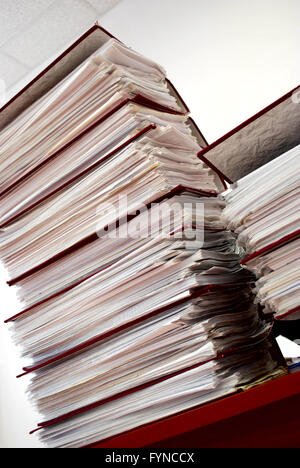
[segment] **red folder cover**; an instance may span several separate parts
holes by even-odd
[[[165,311],[171,308],[186,302],[187,296],[173,303],[156,309],[147,314],[132,321],[122,324],[122,325],[89,340],[56,356],[39,364],[23,368],[24,373],[17,376],[19,378],[23,376],[52,364],[72,355],[95,345],[107,338],[112,336],[128,328],[136,325]],[[190,294],[189,298],[195,298],[211,292],[227,289],[229,285],[207,285]],[[234,288],[239,287],[238,283],[232,286]]]
[[[62,251],[58,254],[17,277],[7,282],[8,286],[12,286],[24,279],[39,271],[59,259],[100,238],[96,232],[89,236],[84,238],[70,247]],[[208,197],[214,197],[218,196],[218,192],[210,191],[196,190],[196,189],[181,185],[178,185],[172,189],[172,190],[156,199],[151,201],[147,206],[149,209],[152,203],[157,204],[168,198],[178,195],[184,192],[189,192]],[[118,227],[121,222],[127,222],[135,217],[136,215],[127,216],[125,218],[116,220],[116,227]]]
[[[208,360],[204,362],[200,362],[191,366],[186,368],[180,369],[170,374],[153,380],[137,386],[126,390],[122,392],[106,398],[64,414],[56,418],[42,422],[43,423],[38,423],[39,428],[34,430],[30,433],[33,433],[42,428],[48,427],[60,423],[80,414],[84,413],[127,395],[131,394],[159,383],[181,374],[182,374],[198,367],[200,367],[211,361],[217,361],[238,351],[238,348],[232,349],[227,350]],[[277,349],[273,349],[272,352],[273,354],[277,353]]]
[[[212,361],[219,360],[228,355],[234,352],[236,350],[229,350],[209,360],[195,364],[194,365],[177,371],[160,378],[150,381],[146,383],[116,394],[110,397],[106,398],[63,415],[54,419],[38,423],[39,428],[48,427],[72,418],[73,417],[104,405],[105,404],[118,399],[122,397],[136,392],[154,385],[191,370],[202,366]],[[36,430],[32,431],[35,432]]]
[[[60,81],[63,79],[85,60],[96,51],[111,38],[117,39],[97,23],[79,38],[40,73],[8,102],[0,109],[0,130],[2,129],[34,102],[44,95]],[[189,109],[170,80],[167,80],[168,85],[171,93],[176,99],[181,108],[183,113],[189,113]]]
[[[261,166],[283,154],[287,151],[300,144],[300,136],[299,132],[300,124],[300,106],[296,99],[300,91],[300,87],[297,87],[286,94],[270,105],[253,116],[213,143],[204,148],[199,154],[199,158],[203,156],[227,176],[227,180],[231,180],[235,182]]]
[[[5,320],[4,323],[8,323],[14,321],[23,315],[33,310],[37,307],[69,291],[79,285],[108,268],[114,263],[100,269],[91,274],[86,276],[62,289],[49,296],[44,298],[38,302],[30,306],[13,316]],[[26,272],[25,278],[19,277],[14,280],[9,281],[7,285],[11,286],[28,277],[35,273],[35,269],[32,273],[32,271]],[[52,262],[54,262],[68,255],[73,254],[74,250],[71,250],[70,252],[57,258]],[[53,261],[52,260],[45,265],[38,266],[38,271],[47,266]],[[79,247],[75,249],[77,251],[84,247],[90,242],[87,242],[87,244],[80,245]],[[182,189],[180,185],[177,189],[179,194]],[[204,226],[205,231],[211,229],[209,228]],[[223,228],[213,229],[216,230],[223,230]],[[166,194],[167,199],[171,194]],[[100,238],[96,238],[90,241],[91,242]],[[184,188],[185,191],[191,191],[185,188]],[[135,217],[131,217],[132,220]],[[204,195],[207,196],[207,193]]]
[[[300,379],[300,372],[281,377],[249,390],[231,395],[195,408],[143,426],[86,447],[95,448],[115,448],[168,447],[205,448],[220,447],[224,448],[291,447],[299,448],[300,432],[299,420],[300,416],[300,397],[299,393]]]
[[[60,79],[61,79],[69,73],[80,63],[84,60],[84,55],[88,56],[101,46],[101,41],[104,43],[113,36],[98,25],[95,25],[41,73],[0,110],[0,129],[3,128],[32,103],[47,92]],[[157,437],[168,436],[171,428],[179,433],[186,429],[187,421],[188,421],[189,430],[192,426],[199,427],[199,420],[201,408],[190,411],[184,413],[130,432],[113,439],[107,445],[115,446],[114,440],[131,437],[135,437],[135,444],[146,445],[145,431],[149,433],[149,427],[151,433],[156,432],[154,435],[156,440],[151,439],[150,443],[158,441]],[[95,239],[88,238],[64,252],[31,270],[20,277],[8,282],[14,284],[24,278],[44,267],[51,262],[64,255]],[[71,350],[64,354],[59,356],[48,362],[42,363],[39,367],[24,368],[26,374],[38,368],[43,367],[94,344],[107,336],[102,335],[101,337],[97,337],[97,341],[85,343],[82,347]],[[222,417],[222,411],[211,411],[211,417],[203,418],[202,421],[208,424],[214,422]],[[188,108],[172,84],[169,81],[169,86],[177,98],[181,105],[183,113],[188,112]],[[285,383],[283,387],[281,398],[293,395],[299,392],[292,392]],[[204,155],[217,146],[221,141],[209,146],[207,151],[203,150],[198,157],[203,160]],[[182,191],[188,190],[186,187],[178,186],[169,194],[171,196]],[[223,182],[231,182],[230,178],[223,175],[221,171],[217,171]],[[241,403],[235,406],[234,414],[241,412]],[[209,167],[216,168],[213,158],[206,160],[212,165]],[[182,417],[179,423],[174,425],[174,418]],[[191,416],[191,412],[197,412],[197,417]],[[254,407],[253,403],[248,405],[250,409]],[[206,144],[205,138],[201,135],[204,144]],[[274,396],[268,400],[274,402]],[[163,312],[161,309],[152,313]],[[238,132],[240,128],[235,131],[232,135]],[[125,447],[130,446],[127,441]],[[206,291],[211,290],[207,286]],[[112,331],[115,333],[120,329]],[[168,426],[169,432],[165,430]],[[210,194],[210,196],[215,196],[215,194]],[[195,426],[195,420],[197,421],[197,425]],[[131,322],[128,326],[135,323]],[[203,289],[202,293],[206,293]]]
[[[95,168],[106,160],[132,143],[137,140],[148,132],[157,127],[151,124],[147,126],[119,146],[115,149],[104,156],[98,161],[92,164],[87,168],[78,173],[76,176],[72,177],[66,181],[61,185],[36,201],[26,208],[10,218],[0,225],[0,229],[4,228],[12,223],[28,212],[48,199],[77,180],[85,176],[89,172]],[[70,145],[101,123],[108,117],[108,114],[105,118],[98,121],[79,135],[74,139],[66,145],[58,152],[51,156],[41,164],[29,172],[26,176],[19,180],[19,183],[23,182],[27,177],[29,177],[36,172],[40,168],[45,165],[63,151]],[[131,100],[127,100],[122,103],[122,107],[127,104]],[[16,183],[10,188],[14,188],[18,183]],[[120,109],[120,105],[116,110]],[[2,195],[5,193],[3,191]]]
[[[300,236],[300,229],[299,229],[294,232],[263,248],[249,255],[240,262],[243,265],[245,265],[252,260],[257,257],[265,254],[280,247],[289,242],[296,239]]]
[[[55,60],[32,81],[12,99],[0,109],[0,129],[5,127],[9,123],[21,112],[46,93],[56,84],[66,76],[88,57],[106,42],[113,36],[97,24],[96,24],[83,35]],[[126,100],[115,109],[106,115],[102,116],[99,120],[59,151],[63,151],[68,146],[85,133],[89,131],[121,107],[125,105],[130,101],[149,107],[156,110],[167,112],[177,113],[176,111],[157,104],[141,96],[137,96],[131,100]],[[82,241],[45,262],[20,276],[9,281],[8,284],[12,285],[45,267],[54,261],[84,245],[95,240],[95,235],[82,240]],[[16,216],[12,217],[0,226],[1,229],[6,226],[63,188],[76,179],[83,176],[84,172],[67,182],[62,186],[56,189],[24,210]],[[167,80],[171,94],[175,96],[182,109],[182,113],[187,114],[189,110],[181,97],[171,82]],[[193,120],[189,119],[189,123],[193,133],[199,141],[200,145],[204,146],[208,144],[201,132]],[[57,156],[58,152],[51,155],[37,167],[27,173],[25,177],[29,177],[41,167]],[[218,175],[223,183],[224,187],[226,178],[214,165],[208,164]],[[15,184],[3,190],[0,197],[17,185]],[[182,187],[176,187],[170,195],[181,192]],[[150,127],[144,129],[140,135],[136,135],[134,139],[139,137],[144,132],[150,130]],[[25,180],[21,177],[17,184]],[[91,170],[94,167],[89,167],[87,171]],[[125,144],[130,144],[130,140]],[[214,195],[206,193],[205,195]]]
[[[299,238],[300,234],[300,228],[292,233],[287,235],[282,238],[251,254],[246,257],[241,261],[241,265],[245,265],[249,263],[252,260],[258,257],[266,254],[298,238]],[[294,313],[300,310],[300,306],[297,306],[297,307],[293,309],[288,311],[281,315],[281,319],[285,318]]]
[[[0,197],[12,190],[43,167],[53,160],[73,144],[105,121],[114,114],[127,105],[131,103],[140,105],[147,108],[167,113],[180,114],[171,109],[160,105],[140,95],[138,95],[133,98],[128,98],[123,101],[106,114],[102,116],[95,122],[71,140],[65,145],[57,151],[50,155],[38,165],[32,169],[25,175],[1,192]],[[36,201],[22,211],[8,219],[0,225],[0,229],[4,228],[25,214],[77,180],[84,176],[99,165],[104,161],[129,145],[141,137],[150,130],[156,128],[155,124],[151,124],[143,129],[125,142],[93,164],[73,177],[67,180],[61,185]],[[202,144],[204,138],[192,118],[188,118],[187,122],[200,145]],[[217,174],[226,189],[225,179],[227,180],[226,176],[208,161],[204,158],[200,159]]]
[[[44,160],[38,165],[29,171],[28,171],[26,175],[21,177],[16,181],[12,184],[0,192],[0,197],[4,195],[16,187],[16,186],[35,173],[42,167],[54,159],[62,152],[87,133],[102,123],[123,107],[130,103],[134,103],[154,110],[172,114],[183,114],[172,109],[159,104],[141,95],[137,95],[133,98],[127,98],[117,105],[110,111],[101,116],[99,119],[80,133],[57,151],[51,154]],[[1,228],[13,221],[16,218],[12,218],[0,227]]]

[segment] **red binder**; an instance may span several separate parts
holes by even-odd
[[[267,107],[213,143],[204,148],[198,155],[205,163],[215,165],[227,176],[223,179],[228,182],[234,182],[300,144],[300,109],[299,100],[300,86],[289,92]],[[253,259],[277,248],[299,237],[300,233],[298,229],[275,242],[253,253],[242,260],[241,264],[245,265]],[[286,313],[285,317],[298,310],[297,308]]]
[[[171,109],[161,106],[154,102],[142,96],[138,95],[133,98],[127,98],[109,112],[102,116],[90,126],[84,130],[61,148],[49,156],[39,164],[32,169],[25,175],[1,192],[0,197],[6,194],[34,174],[40,169],[46,167],[48,163],[52,161],[64,151],[91,131],[96,128],[120,110],[130,104],[137,104],[144,107],[155,110],[175,114],[176,112]],[[21,217],[25,214],[70,185],[77,180],[83,177],[102,163],[140,138],[150,131],[156,128],[156,124],[151,124],[139,131],[133,136],[97,161],[85,169],[79,172],[74,176],[70,177],[63,183],[15,215],[8,219],[0,225],[0,229],[4,228]],[[201,147],[202,135],[192,118],[188,118],[187,122],[190,126],[193,136],[195,136]],[[225,176],[215,167],[203,158],[200,159],[217,174],[226,189],[225,179],[227,180]]]
[[[55,85],[64,78],[86,59],[110,39],[115,37],[97,24],[96,24],[84,34],[76,41],[63,53],[58,57],[44,70],[5,105],[0,110],[0,130],[10,123],[14,118],[49,91]],[[38,166],[26,174],[25,178],[29,177],[39,169],[53,159],[62,151],[122,107],[129,103],[130,101],[156,110],[172,113],[179,113],[140,96],[131,99],[127,99],[106,115],[101,116],[101,118],[90,127],[86,129],[72,141],[55,153],[51,155]],[[96,237],[92,236],[87,238],[56,256],[37,266],[17,278],[8,281],[8,285],[13,285],[36,272],[45,267],[62,256],[66,255],[88,243],[94,241]],[[78,178],[84,176],[86,172],[92,170],[94,166],[92,166],[87,169],[37,201],[17,215],[9,219],[0,226],[2,228],[8,225],[65,187]],[[175,98],[181,109],[181,114],[189,114],[189,109],[170,80],[167,81],[170,92]],[[199,129],[193,120],[189,117],[188,122],[194,135],[202,147],[206,146],[207,142]],[[150,126],[145,128],[131,139],[124,144],[126,146],[154,127]],[[10,191],[16,184],[8,187],[0,193],[0,197]],[[223,182],[226,178],[222,173],[215,168],[213,168]],[[177,187],[169,195],[175,194],[183,188]],[[102,160],[107,158],[123,147],[123,145],[112,153],[105,156]],[[22,182],[24,178],[20,178],[16,183]]]
[[[160,307],[134,320],[125,323],[107,332],[105,332],[66,351],[57,355],[50,359],[33,366],[23,368],[24,373],[17,376],[19,378],[23,376],[66,358],[74,354],[91,347],[107,338],[112,336],[130,327],[134,326],[167,310],[186,301],[186,297],[163,307]],[[229,286],[227,285],[209,285],[201,288],[194,293],[190,294],[189,298],[198,297],[213,291],[225,289]],[[30,310],[24,311],[5,321],[7,322],[12,321]],[[234,287],[239,287],[239,282],[231,286]],[[58,293],[59,296],[61,293]]]
[[[271,440],[270,434],[275,436],[275,430],[280,427],[280,441],[288,434],[290,444],[300,440],[299,418],[300,398],[299,394],[300,372],[271,382],[244,393],[237,394],[134,430],[100,443],[96,447],[118,447],[173,446],[217,446],[215,439],[227,441],[226,446],[230,446],[230,437],[234,441],[232,428],[248,427],[255,443],[255,434],[260,434],[257,428],[257,412],[254,419],[255,423],[250,421],[251,411],[265,412],[268,418],[268,440]],[[32,103],[42,96],[113,36],[96,24],[73,44],[9,102],[0,109],[0,129],[3,128]],[[244,138],[249,142],[255,142],[254,136],[247,136],[254,124],[267,117],[276,120],[282,109],[288,109],[294,90],[208,147],[207,142],[192,120],[193,131],[205,149],[199,153],[199,157],[218,173],[224,185],[236,180],[249,171],[249,167],[244,165],[235,168],[228,162],[233,148],[237,150],[237,141]],[[93,240],[88,238],[41,265],[8,283],[11,285],[32,274],[50,263]],[[290,430],[283,431],[283,418],[270,428],[270,423],[275,407],[279,403],[284,410],[283,414]],[[288,130],[286,125],[286,150],[299,143],[299,136],[292,131],[287,136]],[[168,82],[170,90],[180,104],[183,113],[188,113],[188,108],[172,84]],[[231,430],[224,430],[223,423],[239,417],[245,418],[236,427],[234,422],[230,422]],[[85,343],[83,348],[70,350],[67,356],[96,343],[105,337],[101,336],[94,343]],[[300,106],[295,106],[294,117],[299,129],[300,117]],[[51,363],[46,362],[38,367],[23,369],[27,373]],[[169,195],[188,189],[179,185]],[[244,444],[237,430],[235,438],[239,444]],[[214,440],[208,438],[209,431],[213,426]],[[260,164],[259,151],[255,156],[255,164]],[[276,151],[272,148],[272,157],[276,157]],[[223,160],[219,158],[219,153],[223,153]],[[283,152],[281,148],[277,156]],[[151,128],[146,128],[142,131],[147,131]],[[61,355],[58,359],[65,357]]]
[[[290,242],[296,239],[300,236],[300,229],[299,229],[287,235],[275,242],[249,255],[240,262],[243,265],[245,265],[254,259],[261,255],[263,255],[284,245],[285,244]]]
[[[14,97],[0,109],[0,130],[2,129],[33,103],[44,95],[60,81],[63,79],[85,60],[96,51],[111,38],[117,39],[98,24],[96,24],[79,38],[65,51],[60,55],[35,78],[28,84]],[[189,113],[189,109],[170,80],[167,80],[170,92],[176,99],[181,108],[182,113]]]
[[[204,156],[208,161],[216,166],[222,173],[226,174],[227,178],[235,182],[249,173],[279,156],[283,154],[287,151],[300,144],[300,136],[299,132],[300,124],[300,105],[296,103],[295,97],[300,90],[300,86],[289,92],[273,103],[213,143],[204,148],[199,155],[200,157]]]
[[[282,377],[244,392],[238,393],[204,405],[138,428],[90,446],[94,448],[138,448],[143,447],[154,448],[170,448],[174,447],[199,448],[300,448],[300,396],[299,392],[300,382],[300,372]]]
[[[89,236],[82,239],[68,248],[62,251],[53,257],[49,258],[44,262],[36,266],[30,270],[13,279],[8,281],[7,283],[9,286],[13,286],[22,280],[30,276],[65,256],[76,251],[82,247],[87,245],[99,239],[97,232]],[[211,191],[196,190],[192,188],[182,185],[178,185],[172,189],[172,190],[156,199],[152,200],[146,207],[149,208],[152,203],[158,204],[165,199],[178,195],[184,192],[189,192],[196,193],[208,197],[215,197],[219,194],[217,192]],[[133,219],[136,215],[130,216],[128,214],[126,218],[116,220],[116,226],[118,227],[120,223]]]

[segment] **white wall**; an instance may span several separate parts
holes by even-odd
[[[191,109],[192,114],[209,141],[213,141],[230,129],[299,84],[300,0],[123,0],[99,20],[101,24],[128,45],[161,63]],[[101,0],[72,0],[72,10],[69,0],[42,1],[16,0],[0,0],[0,79],[6,75],[8,84],[13,85],[15,76],[24,77],[29,71],[50,56],[76,33],[96,19],[102,7]],[[35,426],[36,416],[32,413],[23,392],[24,382],[14,379],[22,366],[16,359],[16,351],[1,320],[19,310],[14,297],[14,291],[5,286],[5,273],[1,271],[0,280],[1,315],[0,330],[0,447],[37,447],[39,442],[26,434]],[[16,12],[26,4],[27,14],[19,17],[11,12],[13,4]],[[21,22],[11,38],[11,28],[3,29],[12,22],[17,20]],[[49,23],[49,31],[37,27],[40,17],[45,25]],[[60,32],[56,25],[64,23],[69,26]],[[22,41],[22,21],[26,21],[24,37]],[[40,4],[40,11],[30,10],[30,4],[36,8]],[[90,10],[87,2],[93,6]],[[72,21],[67,19],[71,15]]]

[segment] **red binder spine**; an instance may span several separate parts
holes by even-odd
[[[156,309],[148,314],[131,321],[123,324],[120,326],[101,334],[66,351],[57,355],[50,359],[39,364],[32,366],[23,368],[24,372],[16,377],[19,378],[23,376],[66,358],[99,343],[105,339],[110,337],[128,328],[136,325],[165,311],[171,309],[169,308],[174,307],[183,303],[189,298],[193,298],[201,296],[208,293],[212,291],[223,290],[227,288],[227,285],[210,285],[201,288],[193,293],[186,297],[172,303],[163,307]]]
[[[45,201],[50,198],[54,195],[70,185],[77,180],[83,177],[98,166],[115,154],[125,148],[151,130],[155,129],[157,125],[151,124],[146,127],[115,149],[106,155],[98,161],[76,175],[57,188],[40,199],[28,207],[6,221],[0,226],[0,230],[1,229],[6,227]],[[38,170],[37,168],[26,176],[21,182]],[[68,146],[76,140],[74,140],[62,149],[59,153],[64,150]],[[43,162],[42,165],[43,167],[49,160]],[[57,154],[50,158],[52,160]],[[97,126],[98,124],[101,122],[97,122]],[[81,133],[80,137],[83,135]],[[90,128],[88,131],[92,129]]]
[[[26,179],[34,174],[48,163],[54,159],[65,150],[73,144],[80,139],[90,131],[105,121],[114,114],[128,104],[131,103],[137,104],[148,108],[154,110],[171,114],[180,115],[186,115],[183,113],[175,110],[165,106],[159,104],[146,98],[141,95],[137,95],[132,98],[127,98],[117,105],[110,111],[101,116],[91,125],[85,129],[61,148],[49,156],[39,164],[33,168],[26,174],[0,192],[0,197],[5,195]],[[4,227],[11,222],[16,218],[12,218],[0,226],[0,228]],[[41,204],[41,201],[37,202]],[[27,211],[25,209],[23,213]],[[50,196],[49,194],[47,198]]]
[[[39,74],[21,90],[9,101],[5,105],[0,108],[0,115],[6,109],[17,99],[35,84],[41,78],[57,64],[74,49],[89,36],[98,29],[104,32],[108,37],[119,41],[118,39],[105,29],[97,23],[93,26],[57,58],[50,64]]]
[[[293,240],[297,239],[300,235],[300,229],[298,229],[298,230],[284,237],[277,241],[272,243],[265,247],[249,255],[239,263],[243,264],[241,265],[245,265],[248,263],[252,260],[271,251],[276,249]]]
[[[45,268],[54,262],[62,258],[68,254],[72,253],[80,248],[89,244],[93,242],[99,238],[97,233],[95,233],[81,240],[67,249],[64,250],[58,254],[19,276],[7,282],[8,286],[12,286],[23,280],[44,268]],[[165,199],[171,198],[175,195],[177,195],[187,191],[193,193],[199,194],[208,197],[215,197],[218,195],[217,192],[211,191],[204,191],[198,190],[180,185],[178,185],[173,189],[169,192],[150,202],[147,206],[149,209],[152,203],[159,203]],[[124,218],[116,221],[116,227],[117,227],[124,222]],[[127,216],[126,221],[127,222],[133,219],[136,215]]]
[[[219,446],[236,448],[241,447],[282,447],[283,442],[288,447],[298,447],[300,434],[299,425],[299,416],[300,400],[299,396],[300,372],[291,375],[287,375],[268,382],[246,391],[233,394],[221,399],[208,403],[160,420],[125,432],[121,434],[89,445],[83,448],[136,448],[153,446],[160,447],[181,447],[215,447]],[[265,435],[259,430],[258,420],[266,431]],[[241,431],[241,427],[245,428],[246,436],[239,438]],[[228,429],[227,437],[224,431],[224,427]]]

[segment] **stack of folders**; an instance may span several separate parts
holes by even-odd
[[[223,187],[222,180],[197,157],[200,147],[190,128],[189,120],[170,91],[162,68],[114,40],[110,41],[52,90],[4,129],[0,135],[0,210],[1,236],[0,255],[11,277],[9,285],[15,285],[24,309],[6,321],[11,323],[14,339],[25,361],[24,373],[32,376],[28,390],[29,396],[41,415],[38,435],[50,447],[82,447],[231,393],[248,384],[269,378],[281,372],[269,338],[270,324],[260,316],[252,299],[253,276],[240,266],[233,235],[225,229],[221,219],[224,202],[217,196]]]
[[[298,146],[238,181],[225,197],[227,206],[224,212],[223,219],[228,228],[237,233],[237,243],[245,257],[242,262],[246,268],[255,274],[257,278],[255,291],[259,302],[267,315],[274,314],[276,319],[289,320],[300,320],[300,302],[299,298],[300,286],[299,279],[300,255],[299,222],[300,218],[299,207],[300,181],[300,146]]]

